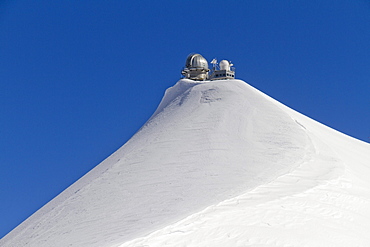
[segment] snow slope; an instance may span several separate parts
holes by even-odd
[[[267,96],[240,80],[217,81],[200,83],[183,79],[167,91],[160,105],[149,121],[122,147],[91,171],[0,240],[0,246],[90,246],[117,246],[339,246],[370,246],[370,155],[370,145],[337,132],[292,110]]]

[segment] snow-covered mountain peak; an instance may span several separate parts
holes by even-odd
[[[0,241],[1,246],[177,246],[365,246],[370,244],[370,240],[365,229],[370,228],[370,186],[369,145],[344,135],[312,120],[292,110],[260,92],[241,80],[231,80],[196,82],[183,78],[167,91],[156,111],[144,126],[122,147],[95,168],[11,232]]]

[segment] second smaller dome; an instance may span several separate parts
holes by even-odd
[[[224,60],[220,61],[219,66],[221,71],[222,70],[230,70],[230,64],[227,60]]]

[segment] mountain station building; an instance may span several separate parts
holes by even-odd
[[[223,60],[218,64],[216,59],[214,59],[210,62],[214,65],[213,66],[212,70],[209,69],[207,60],[203,56],[199,54],[193,53],[188,56],[186,60],[185,66],[181,73],[185,78],[197,81],[214,80],[220,80],[235,79],[235,68],[231,62],[226,60]]]

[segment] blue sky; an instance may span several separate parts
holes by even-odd
[[[188,54],[192,52],[200,53],[209,61],[213,58],[232,60],[236,68],[236,76],[292,108],[333,128],[361,140],[370,141],[370,0],[288,1],[57,1],[0,1],[0,151],[0,238],[6,234],[46,203],[124,144],[145,122],[155,110],[166,89],[176,83]]]

